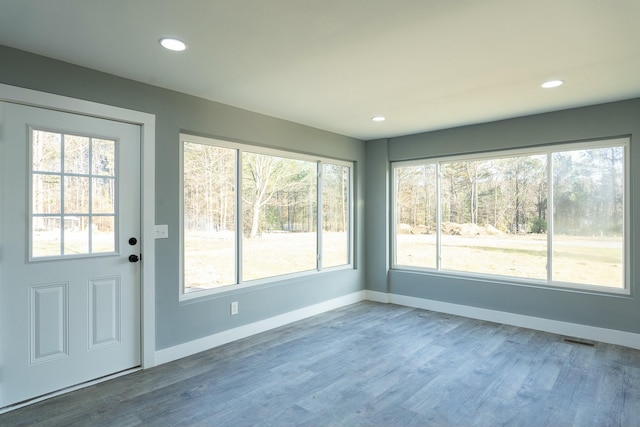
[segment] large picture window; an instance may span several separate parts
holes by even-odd
[[[351,265],[352,163],[314,157],[219,140],[186,135],[181,135],[182,155],[182,295],[193,296],[219,291],[234,286],[248,285],[256,281],[287,275],[317,272],[327,268]]]
[[[626,162],[628,146],[627,138],[601,141],[558,145],[537,149],[394,163],[393,268],[420,269],[517,278],[523,281],[565,287],[585,287],[615,292],[626,291],[627,266],[627,228],[626,223],[628,168]]]

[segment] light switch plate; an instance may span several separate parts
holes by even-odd
[[[155,239],[159,239],[168,238],[168,225],[155,225]]]

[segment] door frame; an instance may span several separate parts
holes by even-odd
[[[151,114],[64,96],[42,92],[8,85],[0,83],[0,101],[7,102],[48,109],[139,125],[141,130],[141,196],[140,229],[141,252],[144,256],[144,261],[140,263],[141,267],[140,282],[140,317],[140,361],[143,369],[149,368],[155,365],[155,240],[154,236],[155,220],[155,115]]]

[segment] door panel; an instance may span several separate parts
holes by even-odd
[[[34,286],[29,286],[29,334],[31,354],[30,363],[32,364],[44,362],[61,357],[68,356],[68,337],[67,330],[68,308],[67,303],[68,283]]]
[[[89,348],[94,349],[111,344],[117,344],[120,340],[121,301],[120,294],[120,282],[119,277],[110,277],[112,278],[93,279],[89,281]]]
[[[0,408],[140,365],[140,264],[129,262],[128,255],[139,254],[140,246],[127,244],[130,238],[140,239],[140,128],[135,125],[8,103],[0,104]]]

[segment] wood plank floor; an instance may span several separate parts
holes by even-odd
[[[0,415],[0,426],[432,426],[640,426],[640,351],[599,343],[593,347],[565,342],[562,336],[393,305],[364,302],[336,310],[180,360],[113,380]]]

